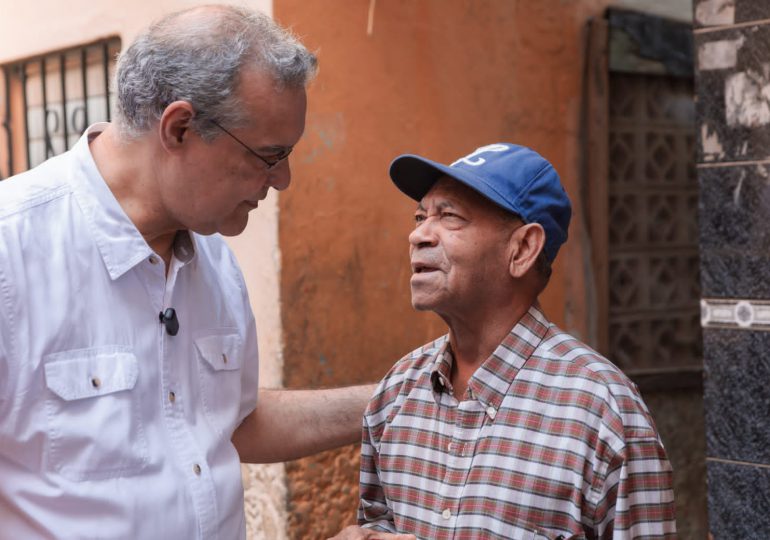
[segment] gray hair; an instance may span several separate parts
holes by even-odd
[[[277,25],[269,16],[242,7],[217,5],[199,7],[170,14],[156,22],[140,35],[118,58],[115,82],[117,94],[116,122],[122,137],[135,138],[148,131],[170,103],[179,100],[190,102],[196,112],[192,127],[206,140],[211,140],[219,133],[210,120],[236,126],[245,123],[244,112],[235,93],[239,82],[239,73],[245,69],[257,69],[274,76],[277,89],[306,87],[317,71],[317,59],[291,33]]]

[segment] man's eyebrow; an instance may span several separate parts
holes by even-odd
[[[274,153],[278,154],[293,148],[292,146],[270,145],[272,146],[265,146],[256,148],[256,152],[257,151],[264,153]]]
[[[447,208],[457,208],[450,200],[445,200],[436,204],[436,208],[440,210]],[[424,207],[420,201],[417,206],[417,211],[427,211],[425,207]]]

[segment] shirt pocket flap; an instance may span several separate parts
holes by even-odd
[[[237,333],[221,334],[201,336],[194,339],[195,345],[200,355],[213,370],[220,371],[229,371],[241,369],[241,356],[239,353],[239,345],[240,339]]]
[[[46,384],[49,389],[65,401],[69,401],[98,396],[133,389],[136,383],[138,374],[138,362],[133,353],[120,351],[104,352],[96,352],[84,350],[65,354],[63,359],[55,359],[48,361],[45,365],[45,374]]]

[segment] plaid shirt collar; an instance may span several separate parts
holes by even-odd
[[[516,324],[492,354],[474,373],[469,381],[465,399],[476,399],[486,407],[499,408],[506,393],[517,374],[543,339],[550,324],[538,307],[533,304]],[[430,370],[430,381],[433,388],[434,397],[439,404],[441,392],[452,392],[451,379],[451,372],[453,357],[448,337],[435,354]]]

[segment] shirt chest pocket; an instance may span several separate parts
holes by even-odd
[[[210,331],[194,339],[198,360],[201,400],[206,415],[211,425],[218,431],[230,437],[237,421],[240,407],[242,352],[241,339],[236,330],[228,328]]]
[[[148,458],[147,443],[141,420],[138,397],[135,388],[139,374],[137,359],[127,347],[104,347],[55,353],[44,358],[45,381],[47,386],[46,409],[48,424],[48,464],[51,470],[75,481],[130,476],[139,472],[146,466]]]

